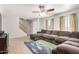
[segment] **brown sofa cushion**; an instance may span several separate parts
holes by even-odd
[[[64,41],[64,44],[68,44],[76,47],[79,47],[79,43],[77,42],[70,41],[66,41],[65,43]]]
[[[43,34],[42,37],[47,38],[49,39],[47,40],[51,39],[55,39],[57,36],[57,35],[45,34]]]
[[[75,38],[70,38],[69,41],[78,42],[79,44],[79,39]]]
[[[51,33],[54,31],[50,30],[45,33],[49,34],[53,34]]]
[[[41,33],[46,33],[48,31],[43,29],[42,28]]]
[[[52,31],[53,36],[54,35],[58,35],[60,31]]]
[[[75,38],[79,38],[79,32],[71,32],[73,33],[69,36]]]
[[[71,32],[61,31],[57,34],[60,36],[68,36],[69,37],[72,33]]]
[[[58,53],[67,54],[65,53],[70,54],[79,54],[79,47],[73,46],[74,45],[64,44],[65,43],[58,45],[56,49],[56,50]]]
[[[55,38],[55,41],[59,43],[63,43],[65,41],[69,40],[71,38],[64,36],[59,36]]]

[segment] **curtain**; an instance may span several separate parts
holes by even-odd
[[[48,20],[45,20],[46,30],[48,30]]]
[[[65,18],[66,17],[62,16],[60,18],[60,31],[64,31],[65,29]]]
[[[77,23],[78,25],[77,20],[77,15],[74,13],[70,15],[70,27],[72,28],[70,28],[72,32],[73,32],[77,31]]]
[[[45,26],[47,30],[53,30],[54,28],[54,19],[50,19],[52,20],[45,20]]]
[[[51,19],[51,23],[50,24],[52,25],[50,26],[53,31],[54,29],[54,19]]]

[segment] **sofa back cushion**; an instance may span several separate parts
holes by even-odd
[[[77,38],[79,39],[79,32],[72,32],[72,35],[71,33],[70,37]]]
[[[46,33],[48,31],[43,29],[41,31],[42,33]]]
[[[74,32],[62,31],[50,30],[46,30],[42,29],[41,32],[44,33],[56,35],[61,36],[66,36],[74,38],[78,38],[79,40],[79,32]]]
[[[73,33],[65,31],[61,31],[57,34],[60,36],[66,36],[71,37],[69,36]]]
[[[46,33],[48,34],[52,34],[53,31],[52,30],[48,30]]]
[[[54,35],[58,35],[60,31],[52,31],[53,36]]]

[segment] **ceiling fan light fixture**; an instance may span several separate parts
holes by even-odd
[[[44,12],[41,12],[40,15],[42,17],[44,17],[48,15]]]

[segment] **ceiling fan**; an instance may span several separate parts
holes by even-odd
[[[45,13],[54,11],[55,9],[54,8],[48,9],[44,8],[47,6],[45,5],[40,5],[38,6],[40,10],[41,11],[32,11],[32,13],[41,13],[45,12]]]

